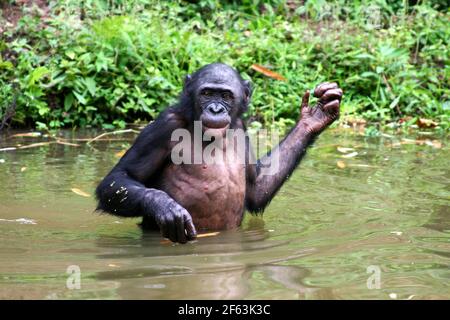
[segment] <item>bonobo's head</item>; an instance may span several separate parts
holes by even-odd
[[[202,121],[203,130],[211,130],[223,132],[240,116],[246,111],[250,101],[251,89],[249,81],[244,81],[236,70],[225,64],[219,63],[214,63],[203,67],[193,74],[187,76],[185,82],[184,93],[190,101],[191,105],[194,110],[194,119]]]

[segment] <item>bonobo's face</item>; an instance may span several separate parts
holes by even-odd
[[[200,112],[200,119],[205,130],[210,129],[224,129],[228,128],[231,122],[231,115],[233,112],[235,107],[235,98],[233,92],[229,89],[223,86],[213,86],[212,84],[208,84],[201,87],[198,93],[197,99]]]
[[[196,119],[202,121],[203,130],[213,131],[217,133],[224,133],[234,120],[244,112],[248,104],[250,95],[250,90],[249,83],[243,80],[236,71],[227,65],[216,63],[204,67],[188,78],[188,85],[191,92],[191,96],[194,100],[194,106],[196,115]]]

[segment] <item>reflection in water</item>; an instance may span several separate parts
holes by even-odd
[[[172,298],[179,299],[318,299],[373,298],[390,299],[395,294],[400,299],[450,298],[448,287],[450,275],[449,149],[444,141],[441,150],[428,145],[395,144],[397,138],[365,139],[349,132],[328,130],[318,141],[302,164],[272,203],[262,218],[248,215],[239,230],[228,231],[183,245],[164,243],[157,232],[142,232],[138,225],[139,219],[128,220],[94,213],[95,203],[93,197],[84,197],[72,192],[73,187],[92,194],[96,185],[117,160],[116,154],[128,147],[134,136],[123,136],[119,141],[98,142],[89,147],[81,143],[79,147],[52,144],[47,146],[0,153],[0,256],[0,298],[62,299],[67,298],[160,299]],[[81,290],[66,289],[67,269],[72,264],[81,268]],[[367,289],[367,268],[374,265],[381,269],[381,289]],[[0,147],[39,142],[39,138],[0,138]],[[80,132],[63,131],[65,138],[81,138],[94,136],[95,132]],[[359,154],[352,158],[342,158],[338,146],[354,148]],[[19,223],[26,220],[36,224]]]
[[[98,259],[115,259],[119,261],[124,258],[133,259],[139,262],[130,267],[125,269],[118,268],[96,273],[96,280],[126,280],[118,291],[119,296],[123,292],[128,297],[136,299],[142,298],[161,299],[167,296],[167,290],[172,291],[171,297],[177,299],[185,299],[190,297],[216,299],[239,299],[244,298],[249,294],[251,281],[255,274],[259,273],[268,279],[294,289],[301,288],[301,277],[305,275],[307,271],[295,266],[270,265],[271,263],[298,258],[306,254],[305,250],[286,249],[289,240],[278,240],[268,241],[269,234],[268,230],[251,228],[245,231],[234,231],[222,232],[219,236],[206,238],[184,245],[161,244],[161,238],[158,232],[145,232],[140,239],[121,240],[116,238],[100,237],[97,243],[99,247],[107,248],[112,251],[105,254],[96,255]]]
[[[115,259],[119,261],[124,258],[140,261],[129,268],[104,271],[96,273],[96,280],[119,280],[127,279],[118,291],[120,296],[122,291],[127,297],[161,299],[167,296],[167,291],[173,291],[170,297],[178,299],[188,298],[231,299],[245,298],[249,294],[251,281],[257,273],[269,280],[295,290],[302,288],[301,279],[306,275],[306,270],[296,266],[273,265],[274,262],[296,259],[308,253],[304,250],[286,248],[290,240],[277,240],[269,241],[269,231],[262,229],[243,231],[233,231],[223,232],[217,237],[206,238],[184,245],[161,245],[161,239],[158,233],[152,232],[144,233],[140,240],[121,240],[104,237],[99,239],[97,246],[107,248],[112,251],[106,254],[97,255],[97,259]]]
[[[435,205],[432,211],[429,219],[424,225],[424,227],[432,229],[443,232],[450,232],[450,209],[448,204],[446,205]]]

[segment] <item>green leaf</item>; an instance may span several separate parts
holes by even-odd
[[[49,74],[50,72],[48,68],[44,67],[38,67],[32,72],[28,82],[29,85],[33,85],[37,82],[45,75]]]
[[[84,109],[87,111],[97,111],[97,108],[92,106],[88,106]]]
[[[367,71],[368,72],[363,72],[360,76],[364,78],[374,77],[378,78],[378,74],[373,72]]]
[[[106,71],[108,70],[108,58],[102,53],[104,52],[100,52],[97,54],[97,58],[95,63],[96,71],[98,72],[102,70],[102,69]]]
[[[45,131],[49,129],[48,128],[46,124],[38,121],[36,121],[35,124],[36,124],[36,128],[39,130]]]
[[[115,126],[111,124],[108,124],[104,123],[103,125],[102,123],[102,128],[108,130],[116,129],[115,128]]]
[[[389,107],[391,109],[395,108],[400,100],[401,96],[400,94],[399,96],[394,99],[391,103]]]
[[[64,107],[65,111],[68,111],[71,107],[72,106],[74,101],[74,97],[72,93],[69,93],[69,94],[65,96],[64,103]]]
[[[43,116],[43,115],[47,114],[50,110],[47,106],[42,106],[44,105],[38,107],[38,111],[39,115]]]
[[[14,66],[13,65],[10,61],[2,61],[0,56],[0,69],[12,70]]]
[[[96,90],[96,83],[94,79],[92,78],[85,78],[84,81],[84,83],[89,92],[92,96],[95,96]]]
[[[86,97],[85,99],[84,95],[80,94],[75,91],[73,91],[73,93],[77,99],[81,104],[85,105],[87,102]]]
[[[74,60],[76,56],[74,52],[72,51],[66,51],[65,54],[66,56],[73,60],[73,58]]]
[[[375,58],[374,56],[367,53],[362,53],[357,55],[356,54],[355,58],[362,59],[370,59],[374,60]]]

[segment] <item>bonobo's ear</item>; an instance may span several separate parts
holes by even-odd
[[[250,102],[250,100],[252,93],[253,90],[251,82],[248,80],[244,80],[243,82],[244,88],[244,92],[245,96],[244,97],[245,104],[245,108],[246,110]]]
[[[192,78],[192,76],[188,74],[189,75],[186,75],[184,79],[184,84],[183,86],[185,89],[190,82]]]

